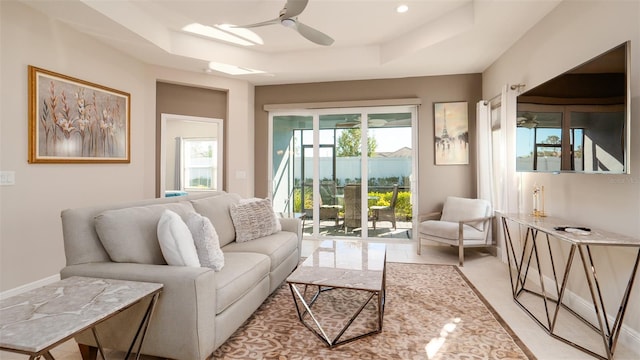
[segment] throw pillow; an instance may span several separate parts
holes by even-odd
[[[192,234],[199,261],[202,267],[210,267],[216,271],[220,271],[224,265],[224,255],[220,247],[218,234],[209,219],[197,213],[194,212],[189,214],[186,220],[187,226]]]
[[[169,209],[185,218],[188,213],[195,212],[193,207],[189,202],[181,201],[175,203],[155,204],[151,205],[125,208],[104,211],[95,217],[95,228],[101,242],[112,261],[117,262],[125,262],[147,264],[167,264],[160,249],[157,233],[158,222],[165,209]]]
[[[273,210],[270,199],[250,199],[231,206],[230,211],[236,233],[236,242],[245,242],[269,235],[277,232],[280,224]]]
[[[190,200],[196,212],[208,218],[212,223],[219,237],[220,245],[224,246],[235,240],[235,231],[233,222],[230,216],[230,207],[239,202],[240,198],[238,194],[227,193],[200,199]]]
[[[181,266],[200,267],[200,264],[193,238],[189,229],[180,216],[176,213],[167,209],[162,214],[157,226],[157,233],[161,251],[168,265]]]

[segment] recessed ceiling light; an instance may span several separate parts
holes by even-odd
[[[396,9],[397,12],[400,13],[404,13],[408,11],[409,7],[407,5],[403,4],[400,4]]]
[[[256,34],[250,30],[242,28],[235,28],[231,25],[225,24],[210,26],[204,25],[197,23],[193,23],[183,27],[182,30],[189,33],[222,41],[244,46],[252,46],[257,44],[262,45],[264,41]]]
[[[264,73],[264,71],[258,70],[227,64],[214,62],[209,62],[209,69],[221,72],[232,75],[240,75],[255,74],[259,74]]]

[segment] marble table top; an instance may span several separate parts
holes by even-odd
[[[71,277],[0,301],[0,348],[31,354],[36,354],[51,348],[57,344],[136,303],[145,297],[158,292],[163,288],[162,284],[82,277],[81,277]]]
[[[599,229],[592,228],[587,224],[583,224],[553,216],[537,217],[530,214],[514,213],[507,213],[495,212],[499,215],[513,221],[547,233],[559,239],[579,245],[625,246],[636,247],[640,247],[640,239]],[[583,234],[557,230],[553,227],[572,227],[570,226],[581,227],[586,227],[591,230]]]
[[[386,261],[386,245],[382,243],[369,243],[361,241],[352,241],[326,240],[287,278],[287,282],[292,283],[344,288],[373,291],[383,291],[384,284],[383,280]]]

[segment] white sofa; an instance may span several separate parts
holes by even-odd
[[[299,263],[302,237],[300,221],[295,219],[280,219],[281,230],[267,236],[244,242],[236,242],[234,224],[229,210],[241,202],[239,195],[222,192],[214,193],[145,200],[130,203],[64,210],[61,215],[62,220],[66,266],[61,271],[61,277],[82,276],[156,282],[164,285],[142,349],[142,353],[164,358],[189,360],[206,359],[238,329],[271,293],[278,287]],[[224,267],[218,272],[206,267],[171,266],[166,264],[157,241],[156,227],[164,208],[169,208],[184,218],[187,213],[194,211],[210,219],[217,233],[224,256]],[[136,330],[133,319],[140,319],[147,304],[141,304],[114,317],[98,327],[99,340],[104,348],[126,351]],[[89,330],[76,337],[83,355],[95,353],[95,341]],[[109,240],[105,240],[104,230],[96,229],[96,225],[106,217],[111,223]]]

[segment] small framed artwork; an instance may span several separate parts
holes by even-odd
[[[42,69],[29,65],[29,163],[130,163],[130,94],[103,86]]]
[[[469,163],[469,142],[468,119],[468,106],[467,102],[445,102],[441,103],[434,103],[434,133],[435,165],[456,165]]]

